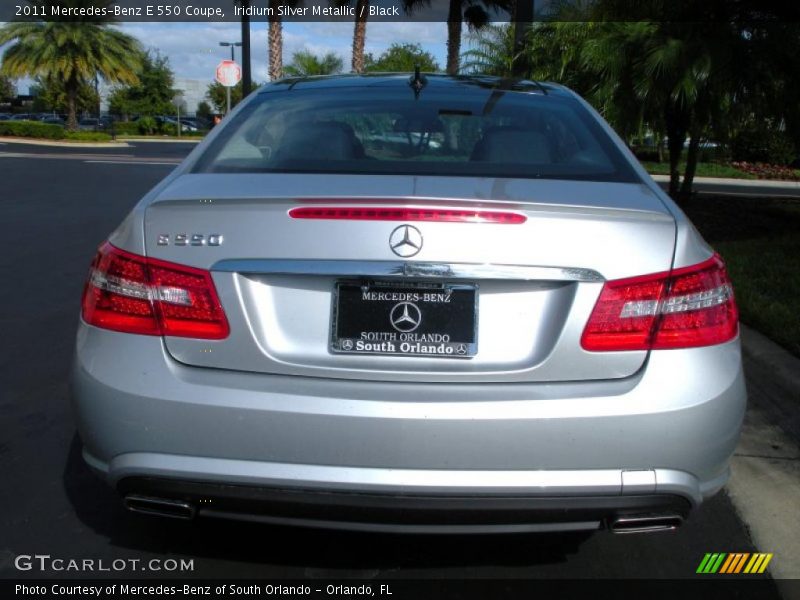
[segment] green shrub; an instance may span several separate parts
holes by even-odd
[[[8,136],[38,138],[56,140],[65,138],[65,131],[62,126],[53,124],[46,124],[34,121],[0,121],[0,136]]]
[[[138,134],[151,135],[157,132],[159,128],[159,124],[153,117],[147,116],[143,116],[137,120],[135,124],[137,125],[138,130]]]
[[[116,135],[138,135],[140,134],[138,122],[119,122],[115,122],[113,127]]]
[[[731,159],[731,149],[727,144],[723,144],[713,148],[705,147],[701,147],[699,151],[699,162],[709,162],[728,163]]]
[[[149,117],[143,117],[135,122],[119,122],[115,123],[115,134],[119,136],[128,136],[151,135],[177,137],[177,127],[173,124],[159,124],[152,118],[153,124],[146,120],[142,125],[142,121],[146,119],[152,119]],[[204,137],[208,131],[199,131],[197,132],[182,132],[181,137]],[[110,129],[105,130],[110,132]]]
[[[657,149],[652,146],[632,146],[631,149],[636,157],[639,161],[658,162],[659,156]],[[665,159],[667,156],[667,152],[665,151],[661,154]]]
[[[741,131],[733,138],[731,147],[733,161],[760,162],[779,165],[788,165],[794,158],[794,145],[786,133],[767,123],[759,127],[755,125]]]
[[[71,141],[94,142],[107,142],[111,140],[111,136],[107,133],[102,132],[80,131],[75,132],[66,132],[65,139]]]

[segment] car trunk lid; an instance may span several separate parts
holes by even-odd
[[[318,175],[201,174],[180,176],[146,210],[145,243],[148,256],[211,270],[232,330],[229,338],[217,341],[166,337],[166,348],[177,361],[197,366],[294,375],[396,381],[556,381],[621,378],[637,372],[646,358],[646,352],[587,353],[580,346],[580,336],[605,280],[669,270],[675,242],[675,221],[656,194],[644,184],[450,177]],[[362,285],[365,291],[443,293],[473,289],[475,308],[466,328],[474,327],[474,347],[461,356],[388,355],[380,352],[355,354],[343,351],[335,337],[341,294],[358,297],[358,290],[342,284]],[[521,223],[448,222],[421,220],[294,218],[288,213],[296,208],[403,208],[415,211],[488,211],[525,217]],[[392,250],[392,235],[410,225],[420,237],[421,248],[411,256]],[[372,306],[387,319],[382,329],[402,333],[389,322],[394,308],[401,317],[406,296],[384,296],[389,299]],[[351,324],[366,307],[356,301],[348,316]],[[439,319],[447,318],[447,307],[441,308]],[[431,316],[434,305],[421,307]]]

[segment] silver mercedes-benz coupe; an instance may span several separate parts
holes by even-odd
[[[724,264],[599,115],[571,91],[555,84],[488,78],[405,74],[288,79],[266,85],[241,103],[174,172],[145,196],[98,250],[85,283],[73,378],[73,393],[86,462],[120,492],[131,510],[184,518],[202,515],[321,527],[407,532],[493,532],[594,530],[605,526],[617,532],[672,529],[726,483],[746,404],[736,306]]]

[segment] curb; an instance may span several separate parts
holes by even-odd
[[[141,137],[143,138],[124,136],[117,136],[117,139],[126,142],[149,143],[191,143],[198,144],[206,138],[162,138],[155,138]]]
[[[126,148],[131,146],[124,142],[75,142],[52,140],[41,140],[33,138],[5,137],[0,137],[0,143],[18,144],[38,146],[60,147],[73,148]]]
[[[737,178],[695,177],[693,182],[700,184],[712,184],[733,185],[745,187],[770,187],[796,190],[800,191],[800,181],[784,180],[741,179]],[[656,182],[663,183],[667,183],[671,180],[668,175],[651,174],[651,176]]]
[[[75,142],[56,140],[43,140],[34,138],[4,137],[0,136],[0,143],[18,144],[40,146],[75,148],[127,148],[132,146],[126,142],[147,143],[187,143],[198,144],[205,138],[183,138],[179,139],[167,138],[163,139],[157,138],[142,138],[122,136],[117,136],[117,141],[103,142]]]
[[[752,328],[740,324],[742,348],[748,386],[757,387],[766,399],[768,404],[765,408],[773,415],[776,424],[800,444],[800,359],[794,356],[777,344]]]

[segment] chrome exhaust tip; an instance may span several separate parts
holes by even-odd
[[[124,507],[133,512],[186,520],[190,520],[194,518],[196,514],[194,506],[187,502],[183,501],[129,494],[124,497],[123,501]]]
[[[684,519],[679,515],[658,515],[654,516],[641,516],[619,517],[611,520],[608,526],[611,532],[616,534],[643,533],[658,531],[671,531],[676,529],[682,524]]]

